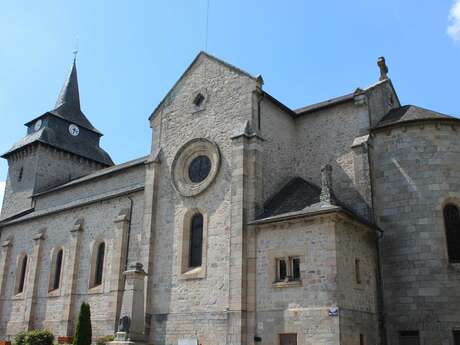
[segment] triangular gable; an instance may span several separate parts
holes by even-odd
[[[256,81],[256,77],[253,76],[247,72],[232,65],[218,58],[203,51],[200,51],[198,54],[176,82],[168,92],[164,98],[159,103],[150,116],[149,119],[150,120],[154,117],[156,113],[165,103],[170,97],[173,93],[177,87],[186,76],[194,67],[196,65],[200,63],[205,59],[208,59],[213,61],[232,70],[232,71],[236,73],[247,77]]]

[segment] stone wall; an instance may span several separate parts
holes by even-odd
[[[89,302],[92,310],[93,332],[94,337],[113,334],[120,306],[120,283],[118,278],[125,268],[127,237],[129,231],[129,260],[147,264],[146,257],[148,250],[143,231],[143,191],[139,187],[130,192],[100,200],[90,200],[87,196],[104,185],[106,190],[118,191],[127,181],[134,181],[144,174],[141,167],[129,169],[123,173],[106,178],[101,181],[78,185],[57,194],[56,199],[64,207],[66,201],[72,208],[57,212],[51,194],[47,195],[48,200],[41,205],[53,206],[35,213],[40,216],[28,215],[29,219],[2,227],[1,241],[11,240],[8,254],[10,264],[1,269],[5,269],[4,282],[0,284],[1,301],[0,335],[13,335],[22,329],[48,327],[57,335],[72,335],[80,304],[84,301]],[[103,279],[102,285],[94,288],[89,287],[91,270],[94,270],[94,252],[96,245],[102,241],[106,244]],[[51,263],[52,252],[59,248],[64,250],[63,266],[60,287],[56,290],[50,291]],[[23,253],[27,253],[29,258],[25,292],[16,296],[14,289],[17,273],[17,258]],[[7,252],[3,250],[0,255],[0,263],[4,262],[1,257]],[[37,233],[44,233],[41,238],[37,240]],[[128,216],[132,208],[132,217]],[[78,200],[83,206],[78,207]]]
[[[337,254],[338,276],[337,282],[340,317],[341,344],[346,345],[359,344],[359,338],[362,334],[365,344],[378,344],[378,321],[376,276],[377,272],[377,235],[376,230],[360,225],[355,222],[342,221],[337,223]]]
[[[264,140],[262,143],[262,154],[261,152],[263,174],[262,195],[264,201],[268,200],[271,196],[278,192],[291,178],[295,177],[295,170],[291,167],[296,166],[294,145],[297,132],[295,122],[291,115],[281,109],[268,99],[264,98],[260,105],[261,109],[260,132]]]
[[[67,204],[79,201],[89,200],[95,197],[101,197],[105,195],[116,193],[128,189],[143,186],[145,182],[145,166],[142,160],[134,166],[116,171],[110,174],[105,174],[98,178],[93,178],[88,180],[65,188],[59,189],[50,193],[46,193],[34,198],[35,204],[35,212],[57,207],[62,207]],[[108,168],[109,171],[114,168]]]
[[[9,168],[4,200],[2,210],[2,218],[6,218],[22,212],[32,207],[32,195],[62,184],[102,168],[102,165],[81,157],[61,151],[45,145],[36,145],[27,148],[20,153],[13,153],[9,158]],[[22,178],[19,182],[19,176],[21,168],[23,170],[22,174]]]
[[[460,203],[460,153],[459,128],[457,124],[428,122],[405,124],[375,132],[372,141],[372,161],[375,180],[375,207],[378,224],[385,233],[381,243],[381,253],[383,269],[384,299],[389,345],[397,345],[398,331],[419,330],[422,338],[422,344],[453,344],[452,329],[460,327],[460,312],[458,306],[460,302],[460,268],[455,264],[449,264],[447,254],[445,232],[443,222],[443,207],[447,202]]]
[[[328,219],[312,221],[299,221],[295,223],[262,226],[257,229],[256,295],[257,301],[256,311],[257,327],[257,335],[261,337],[263,344],[272,345],[278,345],[278,336],[282,333],[297,333],[299,344],[311,345],[328,344],[339,344],[339,323],[338,318],[328,317],[328,308],[337,306],[337,281],[335,224]],[[275,284],[275,258],[290,255],[300,256],[301,260],[301,273],[302,281],[298,284]]]
[[[246,122],[253,118],[252,97],[257,85],[254,79],[239,71],[204,55],[200,55],[198,59],[180,80],[154,114],[151,124],[154,132],[153,151],[161,150],[157,179],[157,206],[152,230],[154,234],[151,285],[152,308],[146,312],[153,313],[151,339],[156,344],[176,344],[182,337],[196,337],[203,345],[218,342],[231,344],[234,336],[241,337],[241,329],[235,325],[242,322],[240,317],[230,320],[230,297],[232,292],[229,274],[241,274],[241,267],[230,273],[231,239],[234,225],[231,220],[232,213],[242,209],[241,203],[232,208],[232,195],[238,195],[238,190],[232,190],[232,167],[234,163],[232,135],[243,132]],[[173,187],[171,177],[171,166],[177,152],[186,143],[193,138],[206,138],[216,143],[221,155],[220,168],[214,181],[203,193],[190,197],[181,196]],[[204,245],[207,265],[201,268],[199,275],[189,279],[181,270],[182,237],[188,226],[185,215],[192,210],[200,210],[207,219],[207,241]],[[194,108],[193,100],[198,91],[206,95],[204,106],[199,109]],[[234,311],[236,315],[241,315],[241,309]]]
[[[359,344],[359,334],[364,334],[367,344],[375,344],[378,338],[376,300],[376,287],[375,278],[376,268],[375,235],[373,230],[341,216],[325,216],[320,218],[299,220],[259,226],[257,230],[257,247],[256,286],[257,304],[256,309],[257,335],[261,337],[263,344],[277,345],[279,334],[288,333],[297,333],[299,344],[315,345],[324,344]],[[301,282],[275,282],[276,266],[276,258],[290,256],[300,256]],[[361,284],[355,282],[354,261],[357,256],[361,259]],[[339,316],[329,316],[329,309],[335,307],[339,308]]]
[[[296,155],[295,160],[296,164],[293,168],[297,175],[320,186],[320,168],[326,164],[331,164],[333,168],[333,189],[338,199],[363,216],[367,216],[368,202],[367,197],[360,194],[355,183],[355,155],[351,147],[355,138],[366,133],[369,127],[367,104],[351,101],[301,116],[297,120],[297,139],[294,151]]]

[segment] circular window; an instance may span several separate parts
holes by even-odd
[[[190,180],[194,183],[198,183],[204,181],[208,175],[211,169],[211,161],[208,157],[204,155],[200,155],[192,160],[189,166],[188,172]]]
[[[220,162],[220,154],[216,144],[206,139],[201,138],[191,140],[180,148],[175,157],[172,166],[172,177],[173,185],[178,192],[184,196],[194,196],[204,191],[213,181],[217,174]]]

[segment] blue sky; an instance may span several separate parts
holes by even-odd
[[[80,51],[77,59],[82,109],[95,126],[105,134],[101,144],[118,163],[147,154],[150,147],[150,129],[146,118],[205,44],[206,0],[65,1],[59,0],[26,1],[22,0],[4,0],[0,6],[0,150],[5,151],[25,134],[24,123],[52,108],[70,66],[77,37]],[[460,69],[460,4],[452,0],[394,0],[316,1],[296,0],[284,1],[210,0],[208,46],[209,52],[253,74],[263,74],[266,90],[291,108],[295,108],[343,94],[375,82],[378,78],[377,57],[382,55],[386,57],[392,79],[403,104],[415,104],[449,114],[460,115],[459,91]],[[0,194],[7,174],[7,164],[3,160],[0,164]]]

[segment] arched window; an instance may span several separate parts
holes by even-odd
[[[26,255],[24,255],[20,261],[18,266],[19,270],[19,281],[18,279],[16,293],[21,293],[24,291],[26,275],[27,270],[28,256]]]
[[[460,262],[460,213],[457,205],[449,204],[444,207],[444,218],[446,234],[449,262],[454,262],[452,263]]]
[[[189,262],[189,267],[198,267],[202,265],[202,260],[203,238],[203,216],[201,213],[197,213],[192,217],[190,229],[190,239]]]
[[[52,289],[58,289],[60,285],[62,266],[63,254],[63,250],[61,249],[60,248],[56,255],[55,259],[54,268],[54,272]]]
[[[103,271],[104,262],[105,248],[105,243],[103,242],[101,243],[100,243],[97,249],[97,251],[96,262],[95,267],[94,286],[100,285],[102,283]]]

